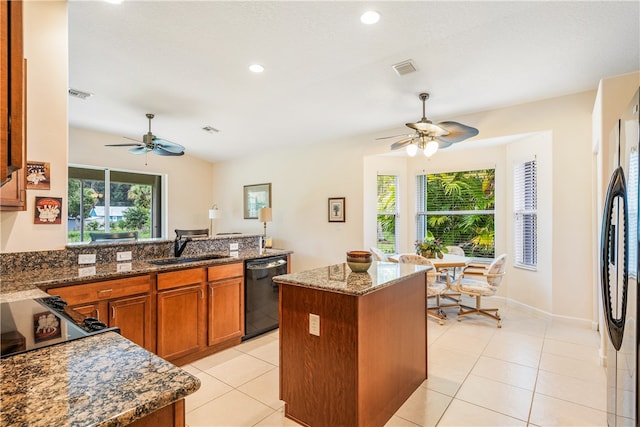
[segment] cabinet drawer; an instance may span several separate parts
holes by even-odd
[[[204,275],[205,271],[204,268],[198,268],[194,269],[189,269],[157,274],[157,290],[163,290],[194,284],[198,284],[204,282]]]
[[[139,294],[148,293],[151,291],[151,285],[150,276],[146,275],[120,279],[56,288],[52,288],[46,291],[52,295],[58,295],[70,305],[82,304],[102,300],[104,300]]]
[[[234,277],[239,277],[243,276],[243,262],[227,264],[216,266],[208,267],[208,275],[207,280],[210,281],[226,279]]]

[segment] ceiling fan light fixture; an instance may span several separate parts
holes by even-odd
[[[410,157],[414,157],[417,153],[418,152],[418,148],[416,144],[412,143],[408,145],[406,149],[407,153]]]
[[[439,145],[437,141],[433,139],[431,139],[425,146],[423,152],[426,157],[430,157],[434,154],[435,154],[439,147]]]

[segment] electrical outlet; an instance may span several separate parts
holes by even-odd
[[[239,248],[239,244],[237,243],[230,243],[230,251],[237,251]]]
[[[96,254],[80,254],[78,257],[78,264],[95,264],[96,262]]]
[[[320,336],[320,316],[315,314],[310,313],[309,316],[309,332],[311,335]]]
[[[131,260],[132,258],[132,252],[130,251],[125,251],[123,252],[117,252],[116,260],[118,261],[122,261]]]
[[[117,272],[127,272],[132,270],[132,264],[130,263],[118,263],[117,266]]]
[[[78,275],[81,277],[89,276],[97,274],[96,273],[96,268],[95,266],[92,266],[88,267],[78,268]]]
[[[237,251],[231,251],[229,255],[231,256],[229,257],[239,257],[239,252]]]

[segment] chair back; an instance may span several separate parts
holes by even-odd
[[[374,260],[379,261],[385,262],[389,261],[389,260],[386,254],[376,247],[370,247],[370,252],[372,253],[373,257]]]
[[[500,254],[489,266],[485,274],[488,284],[493,288],[499,287],[501,283],[505,273],[506,265],[506,254]]]
[[[398,263],[411,264],[430,266],[433,267],[427,273],[427,285],[433,285],[436,281],[437,277],[437,273],[434,265],[431,260],[416,254],[404,254],[399,256]]]
[[[138,231],[132,232],[109,233],[95,232],[90,232],[89,234],[91,238],[91,242],[97,242],[95,243],[104,242],[108,242],[116,240],[138,240]]]
[[[457,246],[446,246],[446,248],[449,254],[463,256],[465,256],[464,250],[461,247]]]

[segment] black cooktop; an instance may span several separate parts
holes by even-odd
[[[119,331],[119,328],[107,328],[107,325],[97,319],[83,316],[68,308],[66,303],[59,296],[49,297],[8,302],[0,304],[0,357],[5,357],[32,350],[90,336],[94,334],[112,330]]]

